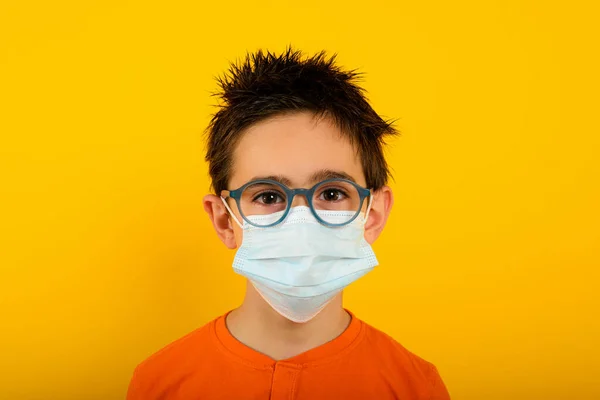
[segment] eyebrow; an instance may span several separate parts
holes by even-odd
[[[289,187],[293,185],[290,179],[284,176],[280,175],[270,175],[268,176],[257,176],[253,177],[250,181],[263,180],[272,180],[280,183],[284,185]]]
[[[311,183],[315,183],[323,181],[329,179],[345,179],[356,183],[356,180],[350,175],[342,171],[338,171],[326,169],[318,171],[313,174],[310,179]]]
[[[356,180],[350,175],[342,171],[338,171],[325,169],[313,173],[308,180],[313,184],[326,180],[331,179],[345,179],[356,183]],[[282,175],[271,175],[267,176],[256,176],[251,179],[251,181],[260,180],[272,180],[280,183],[288,187],[292,187],[292,183],[290,179]]]

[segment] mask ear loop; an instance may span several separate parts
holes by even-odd
[[[373,199],[373,194],[371,193],[369,197],[369,201],[367,210],[365,216],[364,222],[363,223],[363,227],[367,223],[371,207]]]
[[[225,199],[221,196],[220,198],[231,216],[240,228],[243,229],[243,226],[233,212],[227,203]]]

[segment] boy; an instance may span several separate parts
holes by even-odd
[[[342,307],[342,289],[378,265],[371,245],[382,232],[393,203],[392,191],[386,184],[388,169],[382,150],[384,138],[396,131],[371,108],[356,82],[356,73],[342,70],[323,53],[307,58],[290,49],[282,54],[256,52],[239,65],[232,65],[228,75],[220,79],[222,105],[208,128],[207,160],[214,193],[204,197],[204,206],[221,241],[230,249],[237,249],[233,269],[247,278],[247,293],[241,306],[160,350],[136,368],[127,396],[128,400],[189,399],[246,399],[267,400],[374,399],[383,400],[450,399],[436,368],[408,351],[390,337],[363,322]]]

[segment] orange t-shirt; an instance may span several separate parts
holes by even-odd
[[[449,395],[434,365],[412,354],[389,336],[363,322],[351,314],[352,318],[349,326],[339,337],[325,344],[289,359],[276,361],[244,345],[231,335],[222,316],[162,349],[142,363],[135,369],[126,400],[216,400],[309,400],[356,399],[449,400]]]

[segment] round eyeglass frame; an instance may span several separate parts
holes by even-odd
[[[272,227],[283,222],[289,213],[293,200],[296,195],[304,195],[311,211],[311,212],[320,223],[329,227],[338,227],[346,225],[355,220],[360,213],[365,199],[373,194],[371,189],[367,189],[347,179],[339,178],[333,178],[319,182],[309,189],[304,188],[290,189],[285,185],[275,180],[265,179],[250,181],[239,188],[234,190],[221,190],[221,196],[225,199],[229,197],[235,200],[239,212],[243,219],[250,224],[257,227],[264,228]],[[341,181],[350,184],[356,188],[359,194],[360,201],[358,209],[351,219],[345,222],[338,224],[329,223],[320,217],[314,208],[313,203],[313,195],[317,188],[329,182],[338,182]],[[271,184],[278,186],[285,192],[287,198],[287,202],[285,211],[279,219],[273,223],[268,225],[258,225],[249,220],[242,211],[240,201],[244,190],[251,185],[260,183]]]

